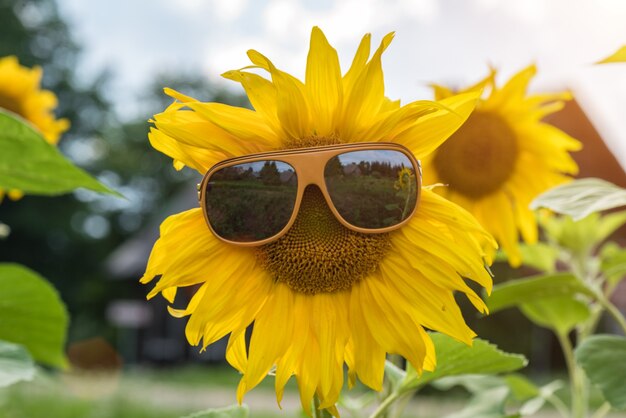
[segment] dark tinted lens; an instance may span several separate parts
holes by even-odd
[[[415,168],[409,158],[403,152],[388,150],[369,150],[367,151],[357,151],[341,154],[329,160],[325,168],[325,178],[327,189],[334,204],[340,214],[346,221],[355,226],[370,229],[379,229],[395,225],[401,222],[410,215],[415,207],[417,198],[417,181]]]
[[[292,214],[297,194],[297,178],[294,169],[288,164],[278,161],[261,161],[236,165],[221,169],[212,174],[207,183],[205,194],[207,214],[212,228],[220,236],[231,241],[250,242],[266,239],[276,234],[286,226]]]

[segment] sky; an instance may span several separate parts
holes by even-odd
[[[113,76],[110,93],[122,114],[137,117],[134,99],[157,73],[202,73],[212,81],[239,91],[239,84],[220,79],[220,73],[250,65],[245,52],[254,48],[266,55],[280,68],[303,80],[311,26],[319,25],[339,54],[345,72],[364,33],[372,33],[375,46],[386,33],[396,31],[395,39],[383,57],[387,96],[405,103],[415,100],[433,98],[427,84],[434,82],[460,87],[485,77],[490,65],[498,69],[500,82],[533,62],[540,71],[530,87],[534,91],[572,90],[587,113],[612,148],[626,157],[626,64],[596,66],[594,62],[610,54],[626,43],[626,0],[264,0],[110,0],[106,1],[58,0],[61,12],[84,47],[84,56],[78,70],[86,79],[107,68]]]

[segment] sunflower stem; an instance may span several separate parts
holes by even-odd
[[[398,418],[402,415],[408,404],[411,400],[415,392],[409,391],[410,392],[402,391],[399,397],[394,408],[391,418]]]
[[[581,371],[575,363],[573,348],[568,336],[562,333],[556,333],[559,342],[562,348],[571,382],[570,388],[571,390],[571,402],[572,418],[584,418],[586,406],[585,403],[585,387],[584,382],[582,379]]]
[[[555,407],[555,408],[560,414],[563,418],[567,418],[571,415],[568,408],[562,400],[557,396],[553,394],[546,398],[547,401]]]
[[[396,391],[388,395],[378,407],[370,416],[369,418],[379,418],[384,417],[388,410],[394,402],[402,396],[402,394]]]
[[[617,307],[611,303],[611,301],[600,291],[596,291],[596,299],[602,307],[604,307],[620,326],[626,335],[626,320]]]

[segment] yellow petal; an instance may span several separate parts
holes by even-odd
[[[463,93],[475,91],[479,91],[481,92],[485,89],[489,87],[494,88],[495,84],[496,71],[494,68],[490,68],[490,71],[488,75],[474,84],[459,91],[459,93]]]
[[[524,199],[518,198],[513,206],[516,223],[525,242],[532,245],[538,241],[538,228],[535,214],[529,207],[532,199]]]
[[[360,303],[365,307],[362,312],[366,325],[380,346],[388,352],[402,355],[418,370],[422,370],[426,353],[425,345],[417,329],[419,325],[403,310],[404,306],[396,300],[398,295],[390,291],[386,284],[382,282],[380,278],[370,277],[366,280],[363,280],[353,287],[353,296],[360,300],[354,303]]]
[[[432,152],[455,132],[465,121],[474,109],[481,93],[475,91],[450,97],[437,102],[445,108],[440,109],[419,119],[419,121],[411,128],[406,130],[397,136],[394,140],[410,149],[419,160]]]
[[[351,338],[346,346],[345,353],[345,357],[344,355],[346,365],[348,369],[348,389],[352,389],[356,384],[357,373],[355,369],[354,348],[354,340]],[[384,351],[383,354],[384,357]]]
[[[510,199],[504,192],[497,192],[483,198],[481,204],[476,209],[476,216],[487,229],[496,239],[507,255],[510,265],[517,268],[521,263],[521,255],[518,244],[518,232]]]
[[[272,129],[278,138],[285,136],[277,116],[277,94],[274,85],[268,80],[256,74],[234,70],[222,74],[223,77],[241,83],[246,92],[247,96],[256,112],[263,117],[268,126]]]
[[[503,109],[519,100],[523,99],[526,93],[530,81],[536,74],[537,70],[535,65],[530,65],[517,73],[502,87],[499,89],[495,89],[485,103],[486,107],[498,108]]]
[[[313,133],[311,129],[310,122],[311,117],[308,104],[305,95],[305,88],[302,82],[290,75],[277,69],[270,60],[256,51],[250,50],[248,55],[253,63],[265,69],[271,74],[272,80],[277,92],[277,115],[285,132],[295,139],[305,138]]]
[[[451,291],[438,286],[409,267],[404,259],[390,254],[381,265],[381,276],[388,292],[398,294],[394,302],[398,309],[402,307],[417,323],[433,330],[447,334],[469,345],[475,333],[466,325],[460,310]]]
[[[210,150],[197,148],[184,144],[154,128],[151,128],[148,137],[151,145],[157,150],[173,158],[177,163],[176,168],[180,170],[182,168],[181,164],[186,165],[196,170],[201,173],[205,173],[208,169],[221,160],[227,158],[223,154]]]
[[[293,327],[293,333],[292,342],[278,362],[276,370],[275,385],[278,403],[280,404],[284,391],[284,387],[291,376],[297,371],[305,349],[309,349],[307,345],[310,334],[309,326],[310,322],[309,317],[311,311],[310,300],[310,296],[297,293],[294,296],[294,302],[292,314],[294,323],[298,325]]]
[[[476,292],[469,287],[455,269],[443,258],[431,253],[421,250],[414,249],[412,245],[401,236],[395,236],[393,243],[393,251],[405,259],[416,270],[423,276],[437,285],[452,291],[459,291],[464,293],[479,312],[487,313],[487,307],[484,302]]]
[[[226,350],[226,359],[230,365],[240,372],[243,373],[247,366],[247,354],[245,336],[245,328],[231,333]]]
[[[205,282],[195,293],[192,297],[188,305],[185,309],[176,309],[168,305],[168,311],[173,317],[180,318],[191,315],[197,308],[199,304],[203,299],[208,286]]]
[[[240,384],[243,389],[238,392],[241,396],[259,384],[281,356],[285,353],[292,338],[294,325],[293,314],[294,294],[284,283],[274,286],[273,293],[269,298],[266,304],[256,317],[249,350],[248,363]]]
[[[343,78],[344,92],[344,97],[348,97],[352,90],[357,79],[365,67],[370,54],[371,34],[366,34],[362,39],[353,60],[350,68],[344,76]]]
[[[320,347],[320,382],[319,389],[322,409],[334,405],[338,398],[343,382],[343,374],[344,352],[349,335],[348,326],[348,314],[349,292],[337,292],[332,294],[322,293],[312,296],[312,313],[311,327]]]
[[[262,149],[257,142],[248,142],[229,133],[220,127],[209,121],[196,112],[187,110],[181,110],[177,111],[168,111],[154,116],[154,123],[157,129],[167,135],[175,139],[180,143],[195,148],[203,149],[217,153],[221,156],[233,157],[260,151]]]
[[[483,248],[497,248],[494,239],[465,211],[457,205],[442,198],[427,190],[423,190],[419,211],[407,225],[397,232],[402,235],[414,245],[438,258],[442,258],[456,270],[461,276],[477,282],[489,292],[492,286],[492,279],[485,267],[481,258]]]
[[[361,127],[368,124],[376,116],[384,102],[384,83],[381,59],[383,53],[392,41],[394,34],[390,33],[383,38],[379,47],[365,67],[358,76],[354,82],[354,86],[349,92],[344,103],[344,107],[340,136],[343,140],[348,142],[360,140],[357,136]]]
[[[430,84],[430,86],[433,90],[435,100],[442,100],[451,96],[455,95],[455,92],[451,89],[445,86],[432,83],[434,84]]]
[[[206,282],[207,288],[203,297],[187,323],[186,332],[187,339],[191,345],[197,345],[202,341],[202,349],[232,332],[236,332],[250,325],[265,304],[273,285],[272,280],[262,271],[252,269],[242,262],[238,272],[228,275],[215,274],[211,281]],[[209,271],[217,271],[218,269],[214,267]]]
[[[219,241],[208,232],[208,228],[203,227],[204,217],[200,208],[196,208],[169,217],[161,224],[160,231],[160,237],[155,244],[151,252],[145,272],[142,278],[140,279],[141,283],[148,283],[155,277],[163,274],[164,271],[168,269],[171,264],[173,259],[180,256],[178,251],[172,251],[177,248],[188,249],[197,241],[195,240],[200,240],[200,248],[206,247],[210,249]],[[166,285],[163,289],[170,287]]]
[[[363,310],[369,308],[363,306],[360,298],[357,292],[353,292],[350,299],[350,318],[351,334],[353,339],[352,350],[354,353],[354,371],[363,383],[376,391],[382,390],[385,360],[385,350],[377,343],[372,334],[375,330],[370,331],[370,328],[363,325],[366,324]]]
[[[173,303],[174,300],[176,296],[177,291],[177,287],[169,287],[171,288],[164,289],[162,293],[163,296],[168,302]]]
[[[248,148],[255,148],[260,151],[270,150],[278,145],[278,139],[275,134],[268,126],[262,116],[249,109],[219,103],[185,102],[185,106],[189,107],[207,120],[227,133],[238,139]],[[172,90],[167,90],[168,94],[175,95]],[[229,144],[223,146],[235,146],[236,144]]]
[[[176,241],[172,238],[163,254],[167,259],[166,263],[162,264],[160,272],[161,276],[154,288],[149,294],[149,298],[172,286],[188,286],[203,282],[213,275],[230,275],[236,273],[241,267],[241,263],[246,263],[246,269],[240,273],[244,274],[250,269],[257,268],[253,251],[247,251],[243,248],[233,251],[225,244],[219,241],[209,233],[205,231],[203,235],[207,235],[211,238],[200,237],[192,244],[188,243],[183,247],[179,247],[171,252],[174,242],[180,242],[183,233],[177,231]],[[212,272],[219,263],[219,273]],[[198,257],[198,253],[205,255]]]
[[[622,62],[626,62],[626,45],[624,45],[617,51],[613,54],[597,62],[597,64],[612,63]]]
[[[568,151],[577,151],[582,148],[582,144],[578,141],[559,129],[551,125],[543,123],[537,124],[525,125],[518,128],[520,140],[524,142],[524,150],[532,153],[535,157],[537,162],[548,167],[548,171],[556,171],[576,175],[578,172],[578,166]],[[541,141],[536,139],[541,137]]]
[[[319,383],[320,364],[319,357],[320,350],[319,345],[312,334],[309,333],[306,346],[307,347],[302,353],[301,361],[296,374],[301,403],[304,412],[310,416],[311,406],[315,392]]]
[[[333,133],[336,121],[336,114],[341,108],[343,90],[338,56],[336,51],[328,42],[322,31],[318,27],[314,27],[312,31],[308,58],[307,62],[305,84],[315,123],[316,134],[320,136],[327,136]]]
[[[382,113],[372,121],[372,125],[359,135],[361,141],[395,141],[395,137],[418,123],[419,118],[423,117],[436,111],[442,107],[439,103],[425,100],[413,102],[399,109],[395,109]]]

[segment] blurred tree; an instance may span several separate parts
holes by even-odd
[[[59,146],[72,160],[126,196],[126,200],[100,196],[86,191],[79,191],[72,195],[49,198],[28,196],[17,202],[5,200],[0,206],[0,220],[11,227],[11,235],[0,242],[0,261],[15,261],[26,265],[49,278],[59,290],[69,309],[72,319],[70,339],[107,335],[108,329],[104,319],[105,307],[113,298],[143,297],[146,291],[135,282],[109,280],[102,263],[112,251],[143,227],[152,217],[161,220],[166,216],[160,213],[166,201],[184,184],[195,181],[196,174],[188,170],[176,174],[170,159],[151,148],[147,139],[148,119],[155,113],[162,111],[172,100],[162,93],[162,86],[168,86],[203,100],[217,101],[246,106],[246,98],[213,88],[205,78],[191,74],[158,77],[137,100],[142,119],[122,122],[105,95],[109,76],[105,69],[90,80],[78,79],[76,72],[81,50],[61,16],[54,0],[0,0],[0,56],[16,55],[21,63],[28,66],[41,65],[44,70],[43,87],[55,92],[59,99],[58,116],[69,118],[73,126],[62,138]]]
[[[265,185],[280,185],[280,176],[275,161],[270,162],[265,162],[259,174],[260,178]]]

